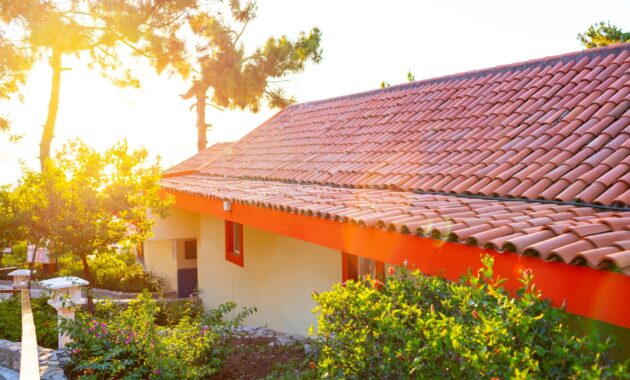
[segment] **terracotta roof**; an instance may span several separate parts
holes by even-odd
[[[630,43],[428,80],[338,98],[290,106],[204,164],[196,173],[162,179],[165,188],[297,213],[458,242],[598,268],[616,267],[630,276]]]
[[[630,276],[630,212],[597,211],[593,208],[519,201],[502,201],[445,195],[423,194],[400,191],[335,187],[318,185],[307,185],[255,180],[229,179],[198,174],[162,179],[162,185],[172,190],[278,210],[384,229],[470,244],[502,251],[509,251],[527,255],[535,255],[547,260],[559,260],[569,263],[584,264],[597,268],[617,267]]]
[[[207,164],[202,172],[214,175],[355,187],[382,188],[463,194],[469,193],[493,196],[581,202],[608,205],[630,205],[630,43],[617,46],[406,84],[385,89],[327,100],[290,106],[233,145],[231,151]]]
[[[220,143],[216,143],[182,162],[166,170],[164,173],[168,174],[172,174],[198,170],[205,164],[209,163],[214,158],[229,151],[229,149],[233,142],[224,142]]]

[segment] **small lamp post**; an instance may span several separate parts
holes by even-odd
[[[77,277],[59,277],[46,280],[40,281],[40,285],[51,291],[51,298],[47,303],[58,311],[58,324],[60,325],[62,318],[74,320],[76,307],[86,303],[86,299],[82,297],[81,287],[89,284],[89,282]],[[59,330],[58,341],[59,349],[64,348],[66,344],[70,342],[70,338]]]
[[[15,289],[24,289],[28,288],[28,282],[31,272],[30,270],[26,269],[19,269],[11,272],[6,275],[12,277],[13,277],[13,282],[12,287]]]

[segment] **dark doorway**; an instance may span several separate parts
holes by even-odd
[[[197,268],[187,268],[185,269],[179,269],[177,272],[177,280],[178,298],[186,298],[190,296],[196,289],[197,285]]]

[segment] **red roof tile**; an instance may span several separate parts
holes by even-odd
[[[598,268],[616,267],[630,276],[630,216],[630,43],[416,82],[348,96],[290,106],[229,147],[216,145],[166,172],[183,174],[162,179],[164,188],[361,225],[453,241]]]
[[[180,163],[166,170],[164,173],[172,174],[197,170],[217,157],[222,154],[227,154],[231,145],[234,144],[231,142],[225,142],[221,143],[217,143],[200,152]]]
[[[604,195],[622,176],[630,171],[630,166],[617,166],[618,160],[630,154],[630,149],[622,145],[629,137],[625,132],[630,124],[630,74],[630,44],[623,44],[610,47],[411,83],[376,91],[290,106],[250,134],[233,145],[231,151],[207,163],[201,172],[213,175],[361,187],[473,194],[568,201],[625,206],[622,190]],[[571,180],[558,181],[564,175],[575,176],[574,172],[584,162],[592,166],[580,179],[585,182],[583,187]],[[400,164],[408,164],[408,172]]]

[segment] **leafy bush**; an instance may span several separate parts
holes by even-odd
[[[48,297],[41,298],[31,298],[31,304],[36,330],[37,341],[39,346],[56,349],[58,345],[57,318],[57,311],[47,304]],[[11,341],[17,342],[21,341],[22,326],[21,321],[21,299],[19,295],[14,295],[6,299],[0,301],[0,339],[5,339]]]
[[[595,337],[576,336],[565,326],[566,312],[550,307],[548,301],[543,300],[533,284],[531,274],[524,270],[520,279],[522,286],[513,299],[502,286],[504,281],[493,277],[491,256],[482,259],[483,267],[474,276],[470,272],[458,282],[451,282],[402,268],[383,282],[367,278],[335,286],[331,291],[313,296],[318,305],[315,310],[319,313],[319,343],[322,349],[316,365],[323,378],[367,379],[452,378],[470,379],[513,378],[630,378],[627,364],[614,364],[610,358],[611,341],[601,342]]]
[[[10,248],[11,252],[1,254],[2,259],[0,261],[0,268],[21,267],[25,266],[26,260],[26,244],[18,244]],[[9,270],[0,271],[0,280],[10,280],[12,279],[6,275],[11,271]],[[6,247],[0,247],[0,251],[1,250]]]
[[[187,317],[193,319],[197,319],[202,317],[203,311],[201,303],[195,302],[189,299],[182,299],[180,300],[165,302],[158,301],[159,308],[156,314],[156,324],[163,326],[172,326],[178,324],[183,318]]]
[[[240,324],[244,318],[252,313],[254,309],[245,309],[238,313],[231,319],[226,319],[224,315],[234,312],[236,305],[232,303],[225,304],[207,314],[195,318],[187,315],[182,316],[177,323],[169,326],[159,326],[156,322],[156,317],[160,311],[159,303],[146,292],[133,301],[125,308],[109,303],[99,304],[95,317],[85,313],[79,313],[74,321],[65,321],[64,328],[73,340],[68,346],[71,356],[71,360],[67,368],[76,376],[89,379],[118,378],[140,379],[151,378],[180,379],[195,379],[206,378],[217,373],[220,368],[228,347],[226,341],[230,336],[232,329]]]
[[[132,251],[123,249],[124,250],[101,253],[96,255],[88,256],[88,260],[91,273],[93,277],[93,282],[92,287],[126,292],[141,292],[146,289],[152,292],[161,291],[164,287],[164,280],[152,272],[145,272],[140,264],[136,262],[135,256]],[[66,255],[59,258],[59,273],[53,275],[54,277],[59,276],[71,276],[84,277],[82,264],[76,256],[72,255]]]

